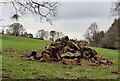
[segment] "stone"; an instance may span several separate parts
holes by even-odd
[[[73,57],[74,55],[74,54],[70,52],[65,52],[67,53],[62,54],[61,57]]]
[[[64,53],[68,52],[69,51],[69,47],[67,46],[65,47],[64,48]]]
[[[89,47],[84,44],[81,44],[80,41],[71,39],[70,40],[68,36],[65,36],[65,37],[57,39],[56,41],[50,44],[49,44],[46,46],[41,50],[36,53],[35,51],[32,52],[28,59],[29,60],[40,60],[42,62],[55,62],[59,63],[59,62],[64,64],[73,65],[79,65],[92,66],[107,65],[111,65],[112,63],[112,61],[111,61],[106,58],[101,57],[95,50]],[[36,55],[37,53],[37,57]],[[22,56],[21,58],[23,58]]]
[[[50,51],[52,50],[52,46],[49,44],[48,43],[47,50],[51,50]]]
[[[65,36],[60,39],[68,41],[69,39],[69,37],[67,36]]]
[[[57,50],[53,45],[52,48],[50,55],[51,58],[56,58],[57,56],[56,57],[57,51]]]
[[[71,61],[72,65],[77,65],[77,59],[72,59]]]
[[[77,57],[81,57],[81,52],[77,51],[78,52],[74,53],[74,56]]]
[[[47,54],[43,54],[43,58],[45,62],[51,62],[51,59],[49,55]]]
[[[83,54],[83,58],[88,59],[89,59],[90,56],[89,51],[84,51]]]
[[[57,60],[60,61],[61,59],[60,55],[58,53],[56,54],[57,56]]]
[[[71,59],[63,59],[63,64],[70,65],[72,65]]]
[[[36,57],[37,52],[33,51],[32,51],[31,55],[29,57],[33,56],[35,59]]]

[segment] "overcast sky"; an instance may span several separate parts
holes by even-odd
[[[28,15],[26,15],[22,16],[18,22],[22,24],[26,29],[29,34],[30,32],[35,35],[39,29],[44,29],[48,31],[53,30],[59,31],[64,33],[64,34],[69,36],[71,38],[83,39],[83,35],[86,31],[89,26],[94,22],[96,22],[99,28],[99,30],[108,30],[108,29],[111,25],[112,24],[114,19],[113,18],[111,15],[111,2],[61,2],[61,5],[60,5],[58,10],[59,14],[59,16],[54,23],[54,25],[50,25],[50,24],[45,22],[41,23],[35,20],[37,19],[32,16]],[[11,20],[10,18],[13,13],[13,12],[10,6],[3,6],[5,7],[0,6],[0,13],[0,17],[6,20],[0,23],[0,25],[5,25],[14,23],[16,21]]]

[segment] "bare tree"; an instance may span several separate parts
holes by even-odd
[[[16,36],[20,35],[21,32],[25,31],[25,28],[23,27],[24,26],[19,23],[14,23],[9,26],[8,31],[12,32],[12,35]]]
[[[2,21],[6,21],[4,19],[0,19],[0,23]]]
[[[49,36],[49,31],[46,31],[44,37],[45,40],[48,40]]]
[[[65,35],[61,32],[56,32],[56,39],[63,37]]]
[[[6,34],[8,35],[12,35],[12,31],[11,31],[8,29],[6,29]]]
[[[98,33],[99,30],[97,24],[95,22],[91,24],[89,28],[88,28],[86,32],[83,36],[89,43],[92,43],[93,41],[93,36],[97,33]]]
[[[52,2],[41,0],[10,0],[10,2],[14,8],[15,10],[15,14],[11,17],[14,19],[18,20],[20,16],[21,15],[25,14],[29,12],[30,12],[35,15],[38,15],[40,20],[45,20],[51,24],[52,24],[52,22],[54,19],[55,17],[56,19],[58,7],[59,3],[57,2]]]
[[[46,35],[46,31],[43,29],[40,30],[39,29],[36,35],[36,37],[44,40],[44,39]]]

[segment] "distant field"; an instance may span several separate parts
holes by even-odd
[[[3,74],[3,78],[20,79],[37,79],[41,78],[56,79],[73,79],[82,78],[99,79],[116,79],[118,76],[119,75],[111,72],[118,72],[118,52],[116,50],[112,50],[101,48],[92,47],[99,53],[103,56],[108,58],[112,60],[114,64],[112,66],[108,67],[102,67],[84,66],[76,66],[64,65],[53,63],[44,63],[36,61],[31,61],[20,59],[20,56],[22,52],[4,52],[3,55],[2,59],[3,59],[2,67]],[[46,45],[47,44],[51,42],[52,41],[45,41],[33,39],[27,38],[17,37],[4,35],[3,34],[2,39],[3,50],[11,48],[15,49],[19,49],[20,51],[25,50],[36,50],[40,49]]]

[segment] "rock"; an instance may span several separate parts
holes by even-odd
[[[83,66],[88,66],[89,64],[88,60],[80,59],[80,64]]]
[[[52,50],[52,46],[50,44],[47,46],[47,50],[51,51]]]
[[[89,51],[84,51],[83,54],[83,58],[88,59],[90,58],[90,54]]]
[[[76,52],[75,51],[75,50],[69,47],[68,51],[72,53]]]
[[[57,51],[57,50],[53,45],[52,48],[50,55],[51,58],[56,58],[57,56],[56,57]]]
[[[47,54],[43,54],[43,58],[45,62],[51,62],[51,59],[49,55]]]
[[[46,49],[44,52],[45,53],[49,54],[50,56],[50,51]]]
[[[100,61],[101,57],[102,56],[96,55],[94,57],[95,60]]]
[[[81,55],[82,57],[81,52],[77,51],[78,52],[74,53],[74,56],[77,57],[81,57]]]
[[[58,53],[56,54],[57,56],[57,60],[60,61],[61,59],[60,55]]]
[[[92,63],[95,63],[95,59],[93,58],[90,59]]]
[[[74,47],[72,48],[79,50],[80,50],[79,46],[77,46],[77,43],[76,45],[73,41],[72,43]]]
[[[65,47],[64,48],[64,53],[68,52],[69,51],[69,47],[67,46]]]
[[[97,53],[93,48],[92,50],[93,56],[97,55]]]
[[[37,52],[33,51],[32,51],[31,55],[29,57],[33,56],[35,59],[36,57]]]
[[[64,54],[64,50],[58,50],[58,55],[61,57],[62,54]]]
[[[73,57],[75,55],[73,53],[69,52],[65,53],[60,56],[65,58],[66,57]]]
[[[96,66],[96,63],[89,63],[90,66]]]
[[[30,56],[30,57],[26,59],[31,60],[33,60],[34,62],[35,58],[34,56]]]
[[[77,59],[72,59],[71,61],[72,65],[77,65]]]
[[[62,62],[63,60],[63,64],[70,65],[72,65],[71,59],[63,59]]]
[[[61,42],[58,42],[55,44],[55,48],[59,50],[62,50],[63,46],[62,44],[61,46]]]
[[[69,37],[67,36],[65,36],[60,39],[68,41],[69,39]]]
[[[32,52],[28,57],[27,59],[30,60],[36,60],[37,59],[36,56],[37,52],[33,51]]]
[[[61,61],[56,62],[59,64],[63,64],[63,62]]]
[[[85,65],[85,66],[87,65],[92,66],[107,65],[111,65],[112,63],[112,61],[111,61],[106,58],[101,57],[95,50],[91,48],[86,46],[85,44],[81,44],[80,41],[75,40],[71,39],[70,40],[68,36],[65,36],[65,37],[57,39],[56,41],[50,44],[49,44],[44,48],[38,52],[37,51],[37,55],[36,57],[36,53],[34,50],[31,54],[28,59],[29,60],[40,60],[42,62],[56,62],[71,65]],[[23,58],[22,56],[21,58]]]

